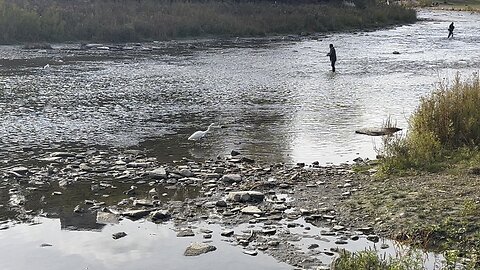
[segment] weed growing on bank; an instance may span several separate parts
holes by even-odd
[[[351,253],[346,251],[341,252],[339,257],[334,262],[331,269],[338,270],[363,270],[367,269],[372,270],[424,270],[424,262],[421,253],[413,250],[411,250],[405,254],[399,254],[395,257],[380,256],[373,250],[366,250],[364,251]]]
[[[384,147],[381,153],[385,158],[382,164],[382,172],[390,173],[414,169],[433,171],[446,168],[453,164],[468,167],[480,165],[480,152],[478,147],[480,143],[480,80],[477,73],[469,80],[463,82],[457,74],[452,84],[440,83],[437,89],[429,96],[422,98],[418,107],[411,117],[409,123],[409,131],[405,137],[393,136],[384,138]]]
[[[291,4],[272,1],[220,1],[208,0],[204,1],[154,0],[91,0],[77,1],[55,0],[0,0],[0,43],[52,41],[71,41],[75,40],[121,42],[217,36],[233,37],[240,36],[260,36],[280,34],[293,34],[375,28],[400,23],[411,23],[416,21],[416,11],[396,5],[375,4],[375,1],[364,1],[368,4],[362,8],[342,5],[340,1],[333,1],[325,3],[293,2]]]

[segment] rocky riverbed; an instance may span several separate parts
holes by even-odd
[[[318,163],[289,166],[282,164],[262,165],[236,151],[232,151],[230,155],[202,162],[184,159],[167,164],[160,163],[140,150],[120,150],[111,148],[103,150],[50,152],[39,154],[31,153],[28,163],[22,164],[15,160],[4,160],[2,168],[3,179],[0,191],[2,202],[2,229],[14,227],[16,223],[33,222],[38,215],[52,218],[61,217],[63,230],[101,230],[105,224],[118,224],[123,219],[162,224],[172,224],[178,238],[199,236],[203,239],[185,247],[185,256],[196,256],[208,252],[214,254],[217,247],[211,243],[212,237],[218,237],[227,242],[242,249],[244,254],[252,256],[265,253],[298,269],[329,269],[331,263],[341,249],[356,251],[372,248],[387,254],[395,254],[399,244],[381,237],[390,236],[409,220],[410,213],[391,208],[389,213],[384,213],[384,208],[391,205],[391,198],[402,198],[401,185],[376,180],[369,175],[375,173],[374,169],[362,174],[353,172],[351,165],[321,167]],[[110,236],[117,241],[129,237],[128,233],[119,230]],[[386,204],[369,205],[368,199],[379,199],[375,192],[381,195]],[[431,256],[426,265],[435,265],[440,259]],[[221,225],[220,229],[211,229],[213,225]],[[392,186],[399,192],[393,195]],[[384,196],[388,189],[392,194]],[[380,187],[379,182],[389,186]]]

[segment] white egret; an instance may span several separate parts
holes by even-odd
[[[197,131],[192,134],[188,139],[189,140],[199,140],[205,136],[211,129],[214,125],[214,123],[213,123],[211,124],[210,124],[207,130],[203,131]]]

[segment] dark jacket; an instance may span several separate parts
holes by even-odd
[[[326,55],[330,57],[330,61],[332,62],[336,62],[337,58],[336,56],[336,52],[334,47],[331,47],[330,50],[330,52]]]
[[[448,30],[451,32],[453,32],[454,28],[455,28],[453,23],[451,23]]]

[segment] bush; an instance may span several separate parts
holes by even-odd
[[[457,154],[465,157],[464,153],[471,152],[473,157],[477,151],[480,140],[480,80],[478,74],[470,80],[462,82],[458,74],[450,87],[445,83],[440,83],[437,90],[427,97],[421,99],[420,104],[409,120],[409,133],[404,137],[397,137],[385,138],[383,153],[386,158],[384,165],[385,170],[416,168],[431,169],[436,162],[441,162]]]

